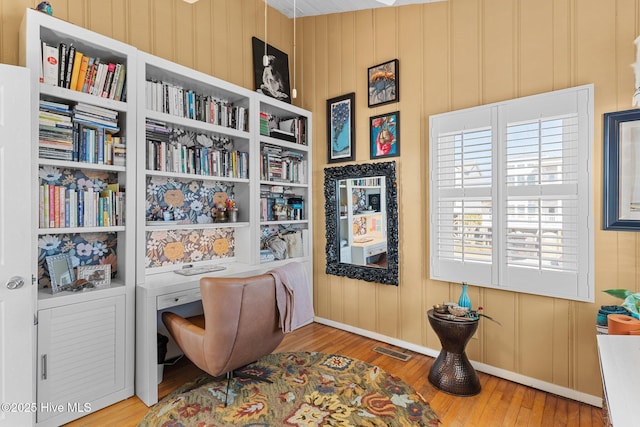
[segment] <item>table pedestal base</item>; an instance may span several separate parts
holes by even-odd
[[[428,377],[429,382],[435,387],[447,393],[464,396],[469,396],[478,394],[481,390],[481,385],[475,370],[470,363],[465,353],[455,353],[449,352],[443,349],[430,369]]]

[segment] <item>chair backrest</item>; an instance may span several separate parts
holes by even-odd
[[[260,358],[273,352],[282,340],[284,335],[279,325],[279,315],[276,299],[275,282],[271,273],[243,278],[207,277],[200,279],[200,284],[205,320],[204,347],[204,356],[208,368],[207,371],[213,375],[220,375],[255,361]]]

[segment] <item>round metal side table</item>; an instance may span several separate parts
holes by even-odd
[[[432,310],[428,310],[427,315],[431,326],[436,333],[442,345],[441,352],[431,367],[427,378],[431,384],[440,390],[453,395],[468,396],[478,394],[482,388],[476,372],[466,356],[465,349],[467,343],[478,327],[478,320],[472,321],[458,321],[445,319],[435,316]]]

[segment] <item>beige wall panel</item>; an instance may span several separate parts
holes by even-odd
[[[243,20],[242,33],[240,37],[243,44],[242,49],[242,58],[243,68],[241,85],[251,90],[255,90],[253,67],[252,37],[256,37],[262,40],[264,39],[264,20],[263,11],[262,2],[255,0],[241,0],[242,7],[241,12]]]
[[[195,68],[194,53],[195,36],[194,13],[194,5],[189,4],[180,0],[174,1],[174,14],[173,19],[175,23],[174,60],[175,62],[190,68]]]
[[[517,58],[519,75],[518,82],[518,96],[524,96],[553,90],[553,0],[539,0],[535,2],[519,1],[519,14],[517,21],[519,28],[519,41]]]
[[[399,221],[410,226],[400,228],[399,247],[402,255],[401,270],[401,286],[399,286],[400,310],[400,336],[405,340],[412,342],[421,342],[426,324],[426,312],[423,308],[424,293],[422,265],[422,252],[427,243],[415,237],[422,235],[423,214],[427,206],[427,201],[421,198],[426,176],[422,170],[422,150],[426,148],[426,140],[423,140],[422,117],[423,92],[422,88],[423,40],[415,35],[420,33],[423,24],[421,10],[421,6],[415,5],[398,8],[398,56],[400,63],[400,102],[392,105],[392,110],[400,110],[400,155],[406,150],[414,154],[409,157],[387,159],[397,161],[397,171],[399,175]],[[413,83],[406,87],[402,86],[402,79]],[[416,243],[421,250],[415,250]]]
[[[482,92],[483,96],[482,103],[490,103],[512,98],[517,94],[515,81],[517,66],[514,56],[514,46],[517,40],[516,21],[517,2],[505,2],[501,0],[485,0],[482,12],[483,25],[482,29],[483,33],[482,41],[484,46],[482,50],[483,82]]]
[[[618,273],[618,287],[626,289],[633,289],[635,284],[636,276],[638,268],[638,254],[636,251],[636,247],[637,237],[636,233],[620,232],[618,235],[618,263],[617,267]]]
[[[247,68],[253,69],[252,62],[244,63],[243,60],[245,50],[251,51],[251,38],[243,38],[243,26],[244,28],[242,2],[234,1],[229,3],[227,12],[228,16],[228,21],[236,24],[228,26],[228,43],[227,50],[229,71],[227,81],[239,85],[244,84],[244,73],[238,71]]]
[[[314,108],[318,101],[313,89],[315,80],[313,71],[315,62],[314,63],[315,56],[311,54],[315,37],[313,22],[307,19],[300,19],[297,24],[298,40],[298,54],[300,63],[297,76],[298,86],[298,100],[296,104],[306,109],[314,111],[313,123],[315,128],[316,118],[323,115],[323,110]],[[324,157],[314,158],[314,164],[322,164],[325,162]],[[324,203],[324,198],[316,201],[322,206]],[[324,149],[324,142],[320,141],[319,146]],[[316,145],[314,139],[314,146]]]
[[[483,328],[481,336],[484,352],[481,360],[490,365],[516,372],[516,360],[518,340],[518,301],[519,297],[516,293],[486,288],[483,292],[483,312],[498,321],[500,325],[487,319],[481,319]]]
[[[570,362],[573,353],[574,345],[572,335],[573,332],[572,325],[573,316],[571,316],[574,303],[567,300],[553,299],[553,326],[552,357],[552,383],[566,387],[570,387],[573,376],[571,375]]]
[[[572,86],[573,79],[574,59],[574,51],[572,47],[572,42],[574,31],[572,8],[573,0],[556,0],[553,4],[553,77],[554,89],[566,88]]]
[[[581,303],[575,303],[577,310],[576,309],[575,323],[576,327],[574,332],[575,348],[574,354],[575,360],[571,374],[575,380],[570,384],[573,388],[592,395],[602,395],[602,381],[599,375],[599,360],[597,348],[596,337],[594,330],[595,320],[597,313],[597,308],[591,304]],[[589,371],[594,374],[588,375]]]
[[[356,82],[358,73],[362,71],[356,67],[355,60],[356,45],[355,44],[355,13],[346,13],[337,15],[340,21],[340,26],[339,30],[340,38],[340,43],[333,47],[340,52],[341,56],[340,60],[341,84],[342,90],[345,92],[355,91],[357,89]]]
[[[74,6],[69,2],[74,0],[59,0],[57,1],[50,1],[52,8],[53,12],[53,16],[66,21],[69,21],[69,9]],[[31,7],[35,9],[39,1],[32,1]]]
[[[112,4],[112,0],[87,0],[87,27],[91,30],[109,37],[113,37],[112,22],[115,19],[111,11]]]
[[[212,46],[212,42],[214,29],[211,24],[212,6],[209,1],[200,1],[193,5],[194,9],[194,60],[194,68],[202,73],[212,74],[213,55]]]
[[[168,60],[174,61],[174,47],[175,33],[173,21],[173,0],[155,0],[152,3],[152,53]]]
[[[87,9],[89,5],[89,2],[85,1],[72,0],[71,2],[66,2],[67,4],[65,10],[61,12],[66,16],[65,20],[76,25],[86,27]],[[56,9],[54,9],[54,16],[60,17],[61,15],[58,14]],[[126,26],[126,18],[123,18],[121,24]],[[126,15],[122,14],[118,15],[123,17]]]
[[[130,25],[127,13],[127,8],[128,0],[112,0],[112,5],[111,10],[114,17],[112,21],[112,37],[124,43],[128,43],[129,36],[128,35],[128,29]]]
[[[0,0],[0,62],[13,65],[18,65],[19,58],[18,54],[19,36],[19,30],[26,8],[33,7],[32,2],[24,1]]]
[[[153,35],[152,30],[155,26],[152,22],[153,10],[149,2],[152,0],[136,0],[128,2],[128,19],[130,23],[132,23],[129,29],[129,43],[141,50],[148,53],[153,53]]]
[[[451,301],[449,287],[448,283],[437,281],[427,280],[425,286],[425,304],[424,315],[426,318],[426,312],[430,309],[432,309],[434,304],[440,304]],[[441,346],[440,341],[427,320],[425,328],[426,328],[425,335],[422,339],[427,340],[423,343],[429,348],[440,349]]]
[[[550,382],[552,381],[551,368],[552,364],[554,323],[553,298],[530,295],[520,295],[518,303],[518,318],[520,339],[517,351],[519,356],[517,362],[519,370],[522,374]]]
[[[227,20],[227,10],[229,2],[225,0],[212,0],[212,14],[211,18],[212,32],[211,34],[212,38],[213,76],[226,80],[228,73],[228,59],[227,55],[228,35],[228,27],[230,24]]]
[[[481,36],[479,22],[479,0],[450,0],[451,14],[450,34],[451,40],[450,46],[451,72],[452,109],[459,109],[479,105],[481,101],[481,91],[480,84],[481,80],[480,69],[480,42]]]
[[[423,20],[424,24],[422,29],[424,50],[423,54],[423,81],[425,122],[428,128],[428,115],[450,110],[451,81],[450,58],[450,8],[448,2],[439,2],[423,8]],[[428,167],[428,145],[425,145],[426,160],[424,167]],[[412,83],[407,81],[405,85]]]

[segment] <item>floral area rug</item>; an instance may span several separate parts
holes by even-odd
[[[251,379],[232,378],[225,408],[226,379],[215,379],[208,375],[204,375],[176,390],[152,408],[139,425],[158,427],[261,426],[306,426],[439,426],[439,420],[423,397],[406,383],[376,366],[340,355],[317,353],[296,352],[271,354],[240,370],[273,381],[272,384]]]

